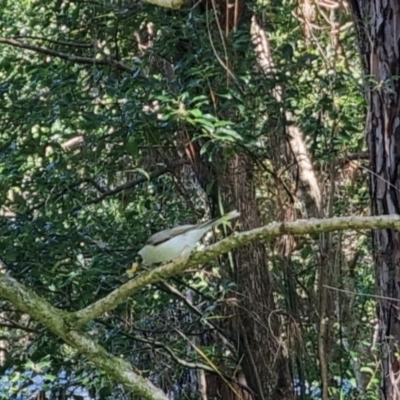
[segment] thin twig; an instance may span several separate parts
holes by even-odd
[[[100,65],[111,66],[116,68],[130,73],[134,73],[134,70],[125,65],[121,62],[110,58],[106,59],[99,59],[86,57],[76,56],[72,54],[65,53],[50,49],[51,48],[44,47],[28,44],[18,40],[10,38],[0,38],[0,43],[2,43],[43,54],[59,58],[78,64]]]
[[[168,165],[148,174],[147,176],[142,176],[134,180],[129,181],[111,190],[106,191],[100,196],[83,204],[85,206],[98,203],[106,198],[117,194],[121,192],[132,188],[140,184],[162,175],[168,172],[172,171],[176,168],[185,164],[187,164],[187,161],[182,159],[171,163]]]

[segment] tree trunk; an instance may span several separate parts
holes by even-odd
[[[254,399],[261,400],[274,399],[274,400],[295,398],[289,374],[288,359],[285,355],[285,349],[280,336],[281,331],[280,326],[281,322],[277,313],[273,296],[273,286],[268,268],[266,251],[264,243],[254,243],[234,251],[233,256],[234,260],[230,271],[226,270],[236,283],[236,299],[231,310],[227,310],[227,315],[234,315],[232,322],[231,329],[236,342],[244,373],[249,386],[254,392]],[[263,224],[256,200],[254,168],[254,164],[243,155],[236,154],[220,177],[221,192],[225,204],[233,204],[241,213],[241,229],[246,230],[258,227]]]
[[[371,164],[370,185],[370,192],[372,203],[372,211],[373,215],[400,214],[400,176],[399,172],[400,154],[400,28],[400,2],[396,0],[352,0],[350,3],[357,31],[364,72],[368,79],[369,84],[366,90],[368,108],[367,133]],[[376,269],[376,279],[379,297],[377,309],[379,325],[379,343],[382,365],[382,398],[387,400],[400,399],[400,365],[398,356],[400,349],[400,313],[398,300],[400,299],[400,237],[398,231],[388,230],[380,230],[373,233],[374,256]]]

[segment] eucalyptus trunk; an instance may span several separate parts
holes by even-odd
[[[350,3],[356,27],[364,72],[367,78],[366,95],[368,107],[367,134],[371,162],[370,189],[373,215],[400,214],[400,176],[399,172],[400,158],[400,6],[399,0],[352,0]],[[381,356],[382,374],[381,397],[388,400],[400,399],[400,365],[398,356],[400,348],[400,311],[399,307],[400,291],[400,232],[386,229],[373,231],[373,241],[377,288],[379,297],[377,309],[379,326],[378,342]]]

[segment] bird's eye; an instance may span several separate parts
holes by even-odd
[[[135,262],[139,264],[141,264],[143,260],[142,256],[138,255],[136,255],[135,258]]]

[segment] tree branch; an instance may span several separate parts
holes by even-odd
[[[4,273],[0,272],[0,296],[10,301],[15,307],[31,316],[86,357],[113,379],[122,384],[130,391],[145,400],[165,400],[169,398],[148,380],[133,372],[130,364],[123,360],[110,354],[88,336],[76,328],[114,308],[129,296],[148,285],[167,278],[184,271],[192,267],[209,261],[240,246],[246,245],[253,242],[265,240],[288,234],[297,235],[316,234],[326,232],[349,230],[384,229],[400,230],[400,216],[394,215],[372,217],[344,217],[318,220],[320,219],[301,220],[290,223],[274,223],[245,232],[236,233],[205,249],[195,253],[186,261],[179,263],[172,262],[141,274],[136,278],[129,281],[100,300],[77,312],[69,313],[56,308],[32,291]],[[1,270],[5,269],[0,261]]]
[[[173,9],[178,9],[186,2],[183,0],[144,0],[148,3],[156,5],[161,7]]]
[[[40,36],[28,35],[18,35],[13,37],[9,39],[13,39],[17,40],[22,39],[28,39],[45,41],[51,43],[59,45],[69,46],[77,48],[92,48],[94,44],[88,43],[70,42],[58,40],[53,39]]]
[[[142,399],[155,400],[168,400],[168,397],[148,380],[133,372],[131,365],[125,361],[112,355],[86,335],[67,323],[65,317],[66,313],[56,308],[26,287],[20,284],[14,279],[4,274],[0,274],[0,291],[1,297],[5,298],[15,305],[19,309],[27,313],[41,323],[67,343],[83,354],[99,368],[110,375],[109,376],[118,382],[123,384],[129,391],[137,395]]]
[[[28,50],[35,51],[35,52],[55,57],[72,62],[79,64],[98,65],[103,65],[116,67],[116,68],[133,74],[134,70],[125,65],[119,61],[110,58],[108,59],[100,59],[85,57],[76,56],[72,54],[65,53],[50,49],[50,48],[33,45],[14,39],[10,38],[0,38],[0,43],[2,43]]]
[[[215,330],[220,338],[227,347],[234,351],[234,347],[227,337],[226,337],[221,328],[217,325],[208,320],[200,310],[185,296],[175,287],[171,285],[164,281],[165,282],[161,282],[160,287],[166,288],[171,294],[175,296],[183,302],[184,302],[189,309],[193,312],[200,317],[201,321],[207,326],[213,330]]]
[[[181,358],[175,353],[173,349],[166,344],[159,341],[146,338],[145,337],[132,334],[121,331],[119,331],[119,334],[132,340],[147,344],[152,348],[156,349],[161,348],[165,350],[171,357],[176,363],[186,368],[195,369],[202,369],[211,372],[215,372],[209,365],[197,362],[192,362]],[[98,321],[109,328],[116,329],[112,324]],[[227,376],[228,380],[232,378]]]
[[[236,232],[230,236],[202,250],[191,255],[187,261],[180,263],[170,263],[145,272],[116,289],[103,298],[81,310],[70,314],[68,318],[79,326],[88,322],[111,310],[116,307],[134,293],[149,285],[169,278],[188,269],[208,262],[220,255],[228,252],[238,247],[257,241],[263,241],[287,234],[298,235],[316,234],[326,232],[350,230],[385,229],[391,229],[400,230],[400,216],[396,215],[365,217],[342,217],[327,219],[318,219],[300,220],[288,223],[274,223],[245,232]]]
[[[142,176],[134,180],[129,181],[111,190],[106,191],[100,196],[83,204],[85,206],[98,203],[108,197],[117,194],[121,192],[132,188],[151,179],[158,177],[168,172],[172,171],[176,168],[185,164],[188,164],[186,160],[181,159],[176,161],[172,162],[166,166],[159,169],[151,173],[146,176]]]
[[[106,198],[132,188],[151,179],[153,179],[173,170],[178,167],[187,163],[187,160],[177,160],[164,167],[161,168],[151,173],[146,176],[142,176],[134,180],[129,181],[113,189],[102,188],[93,178],[84,178],[65,187],[58,193],[54,194],[51,198],[51,201],[55,201],[72,189],[76,188],[84,183],[89,183],[98,191],[102,193],[101,195],[83,204],[84,207],[93,204],[97,204]],[[28,210],[26,214],[29,214],[39,209],[50,200],[46,199]],[[7,217],[6,211],[2,212],[0,208],[0,217],[2,214]],[[74,211],[79,210],[83,206],[78,206]],[[15,216],[13,213],[11,216]]]
[[[1,328],[16,329],[22,330],[31,333],[38,333],[38,330],[36,330],[27,326],[25,326],[14,321],[10,321],[12,322],[0,322],[0,326]]]

